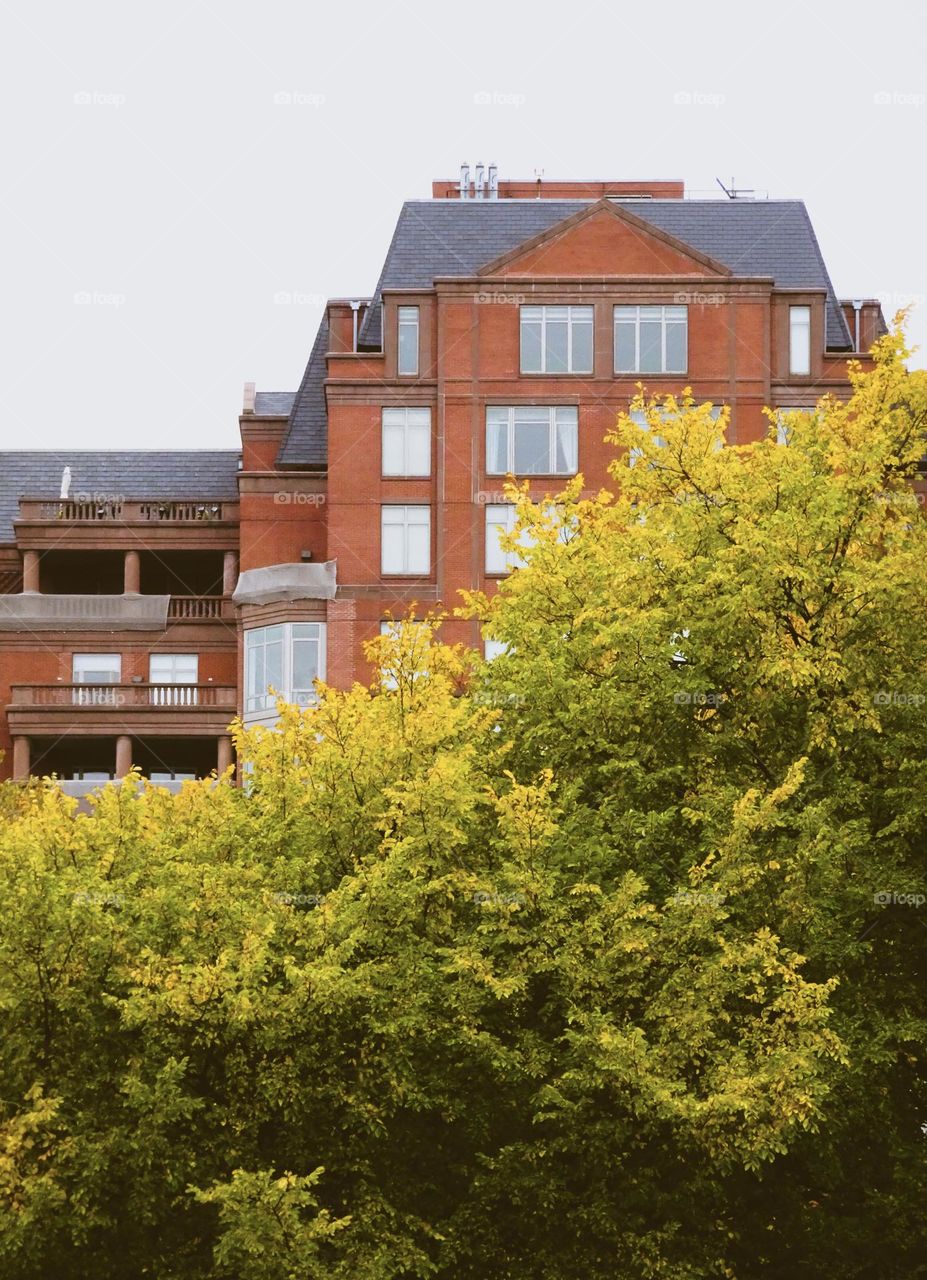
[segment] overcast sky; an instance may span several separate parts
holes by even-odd
[[[325,297],[366,295],[373,289],[403,199],[428,197],[432,178],[455,176],[462,161],[497,161],[500,177],[682,178],[691,192],[710,193],[718,177],[764,194],[805,199],[839,296],[880,296],[887,313],[913,299],[912,337],[927,348],[927,254],[924,247],[927,10],[921,0],[833,3],[593,2],[388,0],[347,4],[172,0],[142,6],[121,0],[2,0],[4,158],[0,173],[3,333],[1,447],[236,447],[243,382],[255,381],[259,390],[292,390],[299,382]]]

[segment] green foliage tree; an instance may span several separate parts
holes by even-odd
[[[924,1100],[924,876],[924,524],[912,511],[910,483],[923,447],[927,394],[897,335],[882,343],[875,373],[857,377],[853,401],[793,418],[791,444],[719,448],[725,424],[690,402],[646,403],[649,432],[622,418],[616,429],[615,493],[582,500],[580,480],[548,508],[520,501],[525,563],[491,600],[473,596],[465,607],[511,648],[491,665],[438,642],[434,618],[369,646],[381,675],[370,689],[326,690],[307,711],[281,704],[278,730],[236,730],[245,784],[187,783],[177,797],[134,780],[105,790],[88,816],[50,784],[0,794],[0,1275],[11,1280],[294,1280],[298,1277],[698,1280],[703,1277],[840,1276],[886,1280],[923,1274]]]

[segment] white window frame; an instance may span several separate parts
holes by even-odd
[[[630,410],[627,415],[637,426],[649,432],[650,426],[646,413],[641,410]],[[634,466],[642,455],[642,449],[634,447],[629,450],[629,466]],[[721,414],[722,406],[714,405],[711,411],[712,420],[717,421]],[[662,436],[656,433],[653,438],[658,447],[662,448],[666,446],[666,439]],[[661,410],[661,416],[666,421],[670,416],[665,410]]]
[[[574,405],[554,405],[550,406],[522,405],[513,406],[497,405],[486,405],[486,463],[487,475],[575,475],[578,470],[578,407]],[[554,466],[546,470],[534,471],[518,471],[515,467],[515,444],[516,426],[520,414],[533,415],[537,418],[544,414],[548,414],[548,463],[557,464],[557,439],[558,425],[572,427],[573,433],[573,466],[561,468]],[[494,465],[492,433],[499,425],[491,420],[492,415],[507,414],[506,433],[506,465],[500,469]],[[572,422],[563,420],[571,418]]]
[[[688,306],[684,304],[616,304],[613,313],[613,366],[616,374],[685,375],[688,369]],[[640,364],[642,312],[659,312],[661,328],[661,361],[659,370],[641,370]],[[669,324],[684,324],[684,358],[681,368],[667,368],[667,328]],[[630,369],[619,368],[618,353],[618,335],[619,325],[634,326],[634,367]],[[654,323],[656,316],[644,316],[645,322]],[[683,316],[667,316],[667,312],[680,312]]]
[[[500,532],[511,533],[517,521],[515,503],[487,504],[485,508],[485,573],[490,576],[498,576],[507,574],[514,568],[520,567],[524,562],[517,552],[504,552],[499,544]]]
[[[417,376],[419,372],[420,360],[420,308],[416,306],[398,306],[397,311],[397,375],[402,376]],[[403,329],[414,329],[414,338],[411,349],[414,356],[414,362],[406,361],[408,367],[404,367],[403,346]]]
[[[117,706],[119,699],[116,689],[105,687],[122,683],[122,655],[117,653],[75,652],[72,656],[72,686],[82,686],[72,690],[72,703],[79,706]]]
[[[585,304],[532,304],[520,306],[520,372],[524,375],[552,374],[556,376],[579,374],[592,375],[594,367],[595,352],[594,343],[594,306]],[[567,368],[563,370],[548,370],[547,328],[549,323],[563,324],[565,319],[567,329]],[[540,324],[540,369],[526,369],[525,364],[525,326]],[[574,358],[574,329],[581,325],[588,325],[590,330],[589,357],[589,367],[576,368]],[[561,318],[550,313],[565,312],[565,317]]]
[[[326,624],[322,622],[288,622],[246,629],[244,633],[244,679],[243,702],[246,717],[261,717],[276,711],[277,696],[300,706],[313,705],[316,700],[314,688],[294,688],[295,643],[311,641],[317,645],[317,675],[313,678],[324,681],[326,665]],[[267,645],[279,643],[281,647],[281,677],[276,697],[271,696],[265,687],[262,692],[252,692],[252,663],[256,652],[260,649],[266,653]]]
[[[197,687],[199,672],[197,653],[158,653],[149,655],[149,671],[150,701],[155,705],[197,705],[199,691]],[[164,664],[171,666],[167,675],[156,675],[155,666]],[[182,670],[184,666],[193,668],[192,679],[188,671],[186,675],[178,674],[178,668]]]
[[[811,307],[807,304],[798,304],[789,306],[789,371],[791,376],[810,376],[811,370]]]
[[[777,445],[787,446],[791,439],[791,433],[789,427],[783,420],[783,415],[799,412],[804,413],[813,413],[816,409],[816,405],[810,406],[780,406],[776,411],[776,441]]]
[[[381,576],[427,576],[431,571],[431,507],[427,504],[382,504],[381,509]],[[387,568],[387,542],[386,531],[388,529],[402,529],[401,553],[397,561]],[[411,529],[422,529],[426,531],[424,557],[417,557],[412,552],[410,535]]]
[[[381,474],[385,477],[414,478],[431,477],[432,432],[431,409],[426,406],[394,407],[384,405],[381,416]],[[414,442],[416,438],[420,447],[424,440],[425,469],[413,469]]]

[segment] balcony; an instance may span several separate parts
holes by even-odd
[[[13,684],[7,713],[11,734],[32,736],[70,733],[89,736],[114,734],[188,736],[221,735],[237,713],[237,692],[234,685],[121,683],[117,684],[55,684]]]
[[[236,548],[240,506],[237,501],[147,501],[107,498],[100,500],[44,499],[24,497],[19,502],[19,515],[14,524],[17,544],[22,549],[42,551],[65,545],[73,549],[123,546],[184,549],[223,550]]]

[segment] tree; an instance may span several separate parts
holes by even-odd
[[[924,532],[906,500],[924,426],[924,382],[904,370],[896,336],[846,407],[830,403],[794,423],[792,444],[722,449],[708,410],[685,401],[646,405],[651,433],[624,419],[616,428],[615,494],[582,501],[580,480],[551,507],[519,506],[531,547],[495,598],[466,604],[510,650],[490,665],[440,643],[434,618],[370,645],[382,674],[369,689],[322,690],[315,708],[281,706],[278,730],[236,730],[246,784],[188,783],[177,797],[133,779],[105,789],[89,817],[51,786],[6,790],[0,834],[0,1273],[14,1280],[287,1278],[518,1277],[916,1276],[923,1247],[923,937],[913,898],[923,880],[923,714],[915,702],[925,654],[916,611],[925,583]]]

